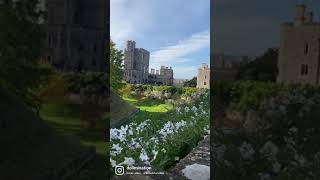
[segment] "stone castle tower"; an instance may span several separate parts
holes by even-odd
[[[295,16],[293,22],[288,22],[281,25],[281,36],[279,54],[278,65],[279,73],[277,79],[278,82],[291,83],[300,83],[319,84],[320,72],[320,23],[313,21],[313,13],[306,11],[306,5],[296,5],[296,11]]]
[[[169,68],[170,67],[161,66],[160,71],[159,70],[151,69],[151,73],[149,73],[149,67],[150,55],[149,51],[146,50],[141,48],[136,48],[136,42],[134,41],[127,41],[126,47],[124,51],[124,67],[125,81],[132,84],[145,84],[150,83],[148,84],[165,85],[173,85],[173,71],[171,67]]]
[[[134,41],[127,41],[127,43],[126,47],[124,51],[124,65],[125,73],[124,71],[125,76],[125,80],[130,83],[136,84],[137,83],[142,84],[147,82],[148,80],[148,76],[149,64],[150,54],[147,50],[140,48],[136,48],[136,42]]]
[[[237,56],[221,54],[217,54],[211,57],[213,61],[211,62],[212,67],[211,71],[213,75],[212,78],[213,81],[220,80],[234,80],[238,70],[240,62],[242,61],[242,57],[241,56]]]
[[[205,88],[209,89],[210,87],[210,70],[207,64],[203,64],[201,68],[198,69],[197,80],[197,88]]]
[[[44,59],[49,62],[58,69],[64,71],[71,71],[75,72],[86,71],[106,71],[107,55],[107,44],[109,37],[107,17],[109,9],[107,7],[107,2],[104,0],[41,0],[46,2],[44,2],[47,13],[47,17],[45,20],[43,27],[47,35],[46,43],[48,49],[44,54]]]

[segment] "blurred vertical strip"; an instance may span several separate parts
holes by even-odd
[[[213,73],[212,68],[213,70],[214,52],[214,31],[213,33],[214,27],[214,0],[211,0],[210,3],[210,71],[211,69],[210,74],[210,179],[213,179],[214,175],[214,169],[212,160],[213,160],[212,156],[213,154],[212,150],[213,150],[212,146],[212,142],[214,141],[213,135],[213,131],[214,125],[215,114],[214,101],[213,97],[215,97],[213,93]]]
[[[110,57],[110,0],[104,0],[105,4],[105,18],[104,22],[105,32],[105,39],[106,46],[105,50],[106,64],[105,70],[106,70],[108,87],[107,90],[107,99],[108,97],[107,105],[107,109],[106,111],[108,112],[106,130],[106,143],[109,144],[110,138],[109,139],[110,132],[109,134],[110,124],[110,118],[111,120],[110,113],[110,59],[109,61]],[[106,159],[106,170],[110,169],[110,163],[109,158],[110,160],[109,149],[109,145],[108,147],[107,145],[108,149],[106,149],[107,158]]]

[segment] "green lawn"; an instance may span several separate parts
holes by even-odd
[[[167,112],[173,109],[174,108],[173,105],[164,103],[164,101],[156,99],[144,97],[140,99],[136,99],[129,97],[131,98],[126,97],[122,97],[125,101],[134,106],[140,109],[140,112],[135,115],[130,121],[138,122],[142,122],[146,120],[147,119],[151,119],[154,121],[155,121],[168,118],[167,117]]]
[[[173,106],[169,104],[166,104],[160,100],[148,98],[146,97],[143,98],[138,100],[133,98],[125,97],[121,97],[130,104],[138,108],[142,111],[149,112],[166,112],[174,108],[173,107]]]
[[[108,171],[106,166],[106,162],[108,161],[106,152],[108,144],[106,142],[106,131],[105,127],[107,122],[99,122],[96,128],[88,130],[84,129],[80,120],[80,107],[75,105],[66,105],[60,104],[53,103],[44,105],[41,111],[41,117],[52,126],[60,133],[64,134],[68,136],[72,136],[80,140],[83,145],[96,147],[97,155],[95,159],[77,175],[69,180],[89,180],[93,179],[98,180],[103,180],[107,179],[108,175]]]

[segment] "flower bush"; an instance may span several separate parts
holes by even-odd
[[[223,120],[228,122],[228,124],[216,123],[212,134],[212,156],[215,170],[214,179],[259,179],[263,180],[274,179],[294,180],[303,179],[320,179],[320,164],[319,162],[320,146],[318,142],[320,137],[320,88],[306,85],[285,85],[269,83],[243,82],[229,83],[224,88],[221,82],[219,89],[214,91],[218,94],[227,96],[224,107],[224,112],[227,118]],[[221,103],[216,100],[215,105]],[[217,96],[213,99],[219,99]]]
[[[204,90],[190,95],[193,102],[181,104],[179,106],[168,112],[167,111],[169,119],[147,119],[141,122],[133,121],[130,123],[117,129],[115,128],[110,130],[110,142],[111,146],[110,155],[110,162],[113,167],[117,165],[124,165],[128,166],[135,165],[149,165],[159,169],[165,170],[169,168],[191,151],[197,144],[209,131],[209,91]]]

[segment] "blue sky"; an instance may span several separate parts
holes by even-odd
[[[315,20],[319,22],[320,10],[320,4],[319,0],[267,0],[263,1],[251,0],[214,0],[214,3],[212,11],[213,15],[213,39],[214,52],[222,52],[227,54],[240,55],[248,55],[255,56],[260,55],[269,48],[274,47],[279,47],[280,41],[280,25],[285,22],[289,22],[293,21],[295,13],[295,6],[298,4],[303,4],[307,5],[307,11],[313,11],[315,16]]]
[[[151,52],[150,63],[150,68],[159,69],[161,65],[172,66],[174,73],[174,78],[185,78],[190,79],[197,75],[197,70],[203,62],[209,64],[210,60],[210,0],[110,0],[111,8],[110,22],[111,38],[116,44],[118,48],[123,50],[127,40],[135,40],[137,48],[143,48]]]

